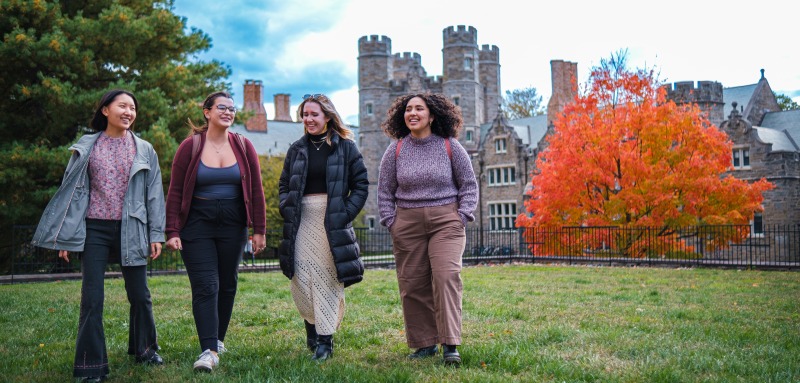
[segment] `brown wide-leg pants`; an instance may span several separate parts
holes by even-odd
[[[416,208],[397,208],[394,222],[391,228],[398,281],[402,304],[408,347],[413,348],[427,347],[436,344],[461,345],[462,299],[462,281],[460,275],[462,264],[462,256],[466,239],[465,228],[457,211],[457,203],[440,206]]]

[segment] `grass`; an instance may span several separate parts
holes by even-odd
[[[191,366],[200,351],[191,313],[190,289],[186,275],[153,277],[150,282],[164,366],[152,367],[137,365],[127,353],[127,305],[122,279],[106,280],[105,326],[111,369],[110,382],[215,382],[220,381],[267,382],[655,382],[800,382],[800,274],[794,272],[516,265],[466,267],[462,274],[464,282],[462,368],[444,368],[439,357],[421,361],[409,361],[394,270],[368,270],[365,281],[347,289],[347,310],[342,326],[335,335],[335,358],[322,364],[314,363],[305,347],[304,328],[290,296],[288,280],[280,273],[240,273],[240,288],[226,344],[230,351],[222,356],[222,365],[211,374],[194,373]],[[70,381],[80,297],[80,281],[0,285],[0,381],[41,382]]]

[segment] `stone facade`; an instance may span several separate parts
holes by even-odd
[[[667,98],[678,104],[695,103],[705,112],[707,117],[712,124],[718,127],[724,118],[723,111],[724,102],[723,99],[723,87],[721,83],[710,81],[699,81],[696,87],[693,81],[685,81],[666,85]]]
[[[775,188],[764,193],[763,212],[753,219],[754,231],[758,225],[797,225],[800,221],[800,143],[800,113],[781,111],[762,69],[761,76],[757,84],[724,89],[719,82],[701,81],[695,87],[693,82],[682,82],[666,85],[668,98],[679,104],[689,102],[696,103],[706,112],[710,122],[726,133],[732,141],[732,167],[728,174],[751,182],[763,178],[773,183]],[[723,117],[724,109],[729,111],[727,118]]]
[[[414,92],[432,92],[445,94],[461,108],[465,126],[458,140],[473,157],[473,167],[480,186],[480,208],[475,212],[477,225],[487,228],[506,229],[517,215],[524,212],[525,189],[529,186],[536,158],[547,146],[546,136],[553,132],[553,123],[566,104],[572,101],[577,94],[577,63],[560,60],[551,60],[552,93],[546,115],[509,121],[501,111],[502,93],[500,78],[499,48],[485,44],[478,49],[476,28],[459,26],[443,29],[443,76],[429,76],[421,64],[421,55],[411,52],[393,53],[390,39],[385,36],[363,36],[358,41],[359,127],[355,128],[357,141],[369,173],[370,196],[365,207],[367,225],[378,229],[377,193],[378,171],[381,159],[391,140],[380,127],[395,97]],[[797,225],[800,218],[800,111],[781,112],[763,72],[758,84],[727,88],[715,81],[681,82],[665,85],[668,97],[678,103],[694,102],[706,112],[711,123],[719,127],[731,137],[734,151],[743,162],[746,148],[748,165],[731,170],[730,174],[740,179],[755,180],[763,177],[775,184],[776,188],[765,193],[763,223]],[[244,134],[256,142],[266,141],[258,146],[272,148],[278,154],[302,133],[302,123],[293,123],[289,111],[289,94],[275,94],[276,117],[272,124],[282,133],[266,134],[266,116],[261,99],[261,81],[248,80],[245,84],[245,110],[256,110],[256,117],[248,121]]]
[[[800,153],[793,141],[787,133],[767,128],[754,126],[737,110],[735,104],[729,119],[721,124],[720,129],[727,133],[733,143],[733,169],[728,173],[739,179],[754,181],[764,178],[774,184],[775,188],[764,193],[763,211],[761,221],[765,225],[797,225],[800,221]]]
[[[456,27],[448,27],[443,30],[443,76],[429,76],[421,64],[421,55],[412,52],[392,53],[391,40],[385,36],[362,36],[358,42],[359,132],[357,140],[367,168],[370,183],[369,192],[372,197],[368,199],[365,208],[368,226],[376,226],[378,220],[377,195],[378,172],[381,159],[391,140],[382,130],[381,124],[385,119],[388,108],[397,97],[411,93],[424,92],[441,93],[451,98],[461,109],[465,127],[458,139],[471,155],[478,150],[480,126],[497,114],[501,100],[499,48],[489,45],[477,46],[477,29],[461,25]]]
[[[530,153],[515,130],[509,123],[504,114],[501,110],[492,123],[477,152],[473,159],[473,169],[475,169],[479,185],[479,207],[475,213],[476,223],[492,230],[514,229],[517,215],[523,211],[523,192],[535,159]]]

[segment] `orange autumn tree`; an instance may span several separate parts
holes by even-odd
[[[526,208],[532,215],[521,214],[517,220],[518,227],[527,227],[526,236],[535,254],[587,254],[586,249],[609,248],[617,254],[634,257],[661,256],[668,251],[691,253],[700,240],[705,249],[725,247],[732,241],[741,241],[748,233],[745,227],[727,230],[706,230],[712,225],[747,225],[755,211],[761,211],[762,192],[774,187],[764,179],[751,183],[724,174],[731,166],[732,145],[726,134],[711,124],[695,104],[679,105],[666,99],[666,92],[659,84],[652,71],[613,69],[605,65],[592,70],[587,87],[588,91],[566,106],[555,122],[555,131],[548,139],[549,146],[539,156]],[[580,230],[585,226],[604,228],[597,230]],[[693,234],[686,234],[685,227],[695,228]]]

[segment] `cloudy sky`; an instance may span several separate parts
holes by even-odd
[[[450,26],[467,25],[477,28],[479,45],[496,45],[500,52],[502,91],[535,87],[547,103],[551,93],[550,60],[558,59],[578,63],[579,82],[586,82],[590,69],[612,53],[627,48],[631,67],[656,69],[664,82],[712,80],[729,87],[753,84],[759,80],[762,67],[774,91],[787,95],[800,103],[800,51],[797,47],[797,17],[784,0],[763,0],[756,2],[713,0],[676,0],[665,2],[630,0],[587,1],[583,0],[542,2],[518,0],[409,0],[394,2],[375,0],[174,0],[174,13],[187,18],[187,27],[200,29],[212,39],[212,48],[197,57],[203,60],[218,59],[233,70],[230,78],[236,103],[241,105],[244,79],[262,80],[268,119],[274,118],[273,94],[291,93],[293,115],[304,93],[324,93],[330,96],[342,116],[351,123],[357,124],[358,104],[357,77],[358,38],[369,35],[382,35],[391,38],[393,52],[417,52],[429,76],[442,74],[442,30]]]

